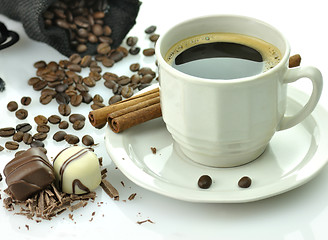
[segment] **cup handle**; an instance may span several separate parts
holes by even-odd
[[[321,72],[317,68],[310,66],[301,67],[293,68],[288,69],[285,78],[284,83],[291,83],[305,77],[311,80],[313,87],[312,93],[307,103],[298,113],[293,116],[287,116],[289,117],[284,116],[279,125],[276,131],[284,130],[292,127],[304,120],[313,111],[317,104],[320,98],[323,86],[323,80]]]

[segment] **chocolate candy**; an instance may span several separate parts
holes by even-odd
[[[52,166],[48,160],[47,156],[38,148],[31,148],[16,157],[7,164],[4,169],[4,174],[6,177],[6,182],[8,186],[8,189],[14,199],[18,200],[23,201],[45,188],[52,183],[55,179]]]
[[[56,180],[56,183],[59,189],[65,193],[82,194],[90,192],[96,189],[99,185],[101,181],[101,175],[99,161],[95,153],[89,148],[85,148],[78,146],[72,146],[61,151],[55,158],[53,163]]]

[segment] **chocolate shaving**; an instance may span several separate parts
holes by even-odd
[[[115,200],[119,200],[119,195],[118,191],[107,181],[108,180],[102,179],[100,185],[107,194],[107,195]]]
[[[154,223],[154,222],[149,219],[141,221],[137,221],[137,223],[140,225],[147,222]]]
[[[136,193],[131,194],[128,198],[129,201],[130,199],[130,201],[134,199],[136,195]]]

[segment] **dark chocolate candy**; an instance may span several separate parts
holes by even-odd
[[[6,182],[8,186],[8,189],[14,199],[18,200],[23,201],[32,196],[46,187],[54,181],[55,177],[54,178],[53,168],[48,159],[46,155],[38,148],[30,148],[30,149],[19,155],[12,160],[5,166],[4,170],[4,174],[6,177]]]

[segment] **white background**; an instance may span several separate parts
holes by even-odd
[[[109,171],[107,179],[120,191],[120,201],[113,201],[98,187],[95,203],[90,203],[84,208],[74,212],[74,222],[68,218],[68,211],[50,221],[36,222],[14,214],[0,207],[0,230],[1,238],[12,239],[48,239],[66,237],[73,239],[95,238],[142,239],[304,239],[328,239],[328,193],[327,189],[328,171],[326,166],[319,175],[309,183],[290,192],[269,199],[243,204],[204,204],[192,203],[171,199],[143,189],[127,179],[113,164],[107,154],[103,144],[104,130],[96,130],[87,123],[86,127],[76,135],[82,136],[88,133],[94,137],[98,145],[95,150],[98,156],[104,157],[104,165]],[[128,35],[139,36],[139,46],[143,48],[151,46],[144,33],[145,27],[155,24],[159,34],[176,23],[189,18],[207,14],[239,14],[254,17],[267,22],[279,29],[289,41],[292,47],[292,54],[299,53],[302,57],[302,65],[313,65],[319,68],[325,78],[328,74],[327,58],[328,30],[328,17],[326,4],[324,0],[301,1],[288,1],[284,0],[268,1],[239,0],[219,1],[204,0],[200,1],[172,0],[158,1],[144,0],[135,26]],[[0,15],[0,21],[5,23],[8,28],[17,31],[21,38],[17,44],[0,52],[0,77],[6,81],[7,87],[5,92],[0,93],[0,127],[15,126],[23,121],[16,119],[13,113],[7,111],[6,106],[11,99],[20,102],[21,95],[31,96],[33,100],[32,104],[26,108],[30,114],[26,121],[33,123],[33,116],[40,114],[47,116],[57,113],[57,104],[53,101],[50,105],[43,106],[38,101],[39,94],[27,85],[27,80],[35,75],[34,62],[42,59],[47,61],[64,59],[66,58],[47,45],[28,39],[21,24]],[[127,66],[134,62],[141,62],[141,66],[149,66],[155,69],[154,57],[146,58],[140,55],[125,59],[110,69],[103,69],[122,75],[132,75]],[[50,136],[46,142],[50,160],[61,149],[67,146],[66,143],[53,143]],[[112,93],[99,82],[97,88],[90,90],[93,95],[99,92],[107,102]],[[13,158],[14,152],[6,150],[0,153],[0,167],[1,173],[5,164]],[[301,80],[296,86],[306,92],[311,92],[311,87],[307,80]],[[327,87],[325,83],[320,104],[327,107]],[[89,105],[76,109],[72,106],[72,112],[81,112],[85,114],[90,110]],[[5,196],[3,191],[6,187],[4,179],[0,184],[2,200]],[[149,219],[155,223],[137,224],[137,221]],[[131,193],[138,193],[133,201],[126,200]],[[6,139],[0,137],[0,145],[4,146]],[[51,136],[57,130],[57,126],[52,126]],[[19,149],[27,149],[22,143]],[[125,182],[125,187],[121,186],[121,181]],[[70,129],[66,132],[77,133]],[[94,213],[93,221],[89,221]],[[29,230],[24,226],[29,224]],[[105,202],[98,206],[100,201]]]

